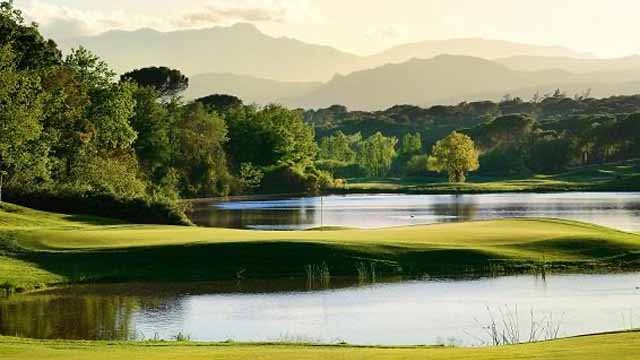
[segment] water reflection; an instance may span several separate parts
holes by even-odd
[[[322,225],[368,228],[503,218],[516,217],[555,217],[590,222],[629,231],[640,231],[640,193],[560,193],[556,194],[492,194],[470,195],[360,195],[326,196],[321,210],[321,199],[317,197],[220,202],[202,202],[196,204],[192,218],[198,225],[218,227],[291,230],[316,227]]]
[[[304,281],[242,282],[204,284],[121,285],[86,286],[13,297],[0,301],[0,334],[47,338],[88,339],[170,339],[178,333],[189,334],[193,340],[223,341],[229,339],[240,341],[260,341],[302,339],[326,342],[342,340],[356,344],[432,344],[447,338],[464,345],[478,344],[483,333],[479,325],[489,323],[488,307],[494,309],[517,309],[523,335],[529,323],[530,309],[539,315],[561,319],[560,336],[627,329],[631,323],[639,323],[640,274],[610,274],[606,275],[548,275],[546,281],[534,276],[517,276],[454,281],[403,281],[354,287],[352,282],[332,283],[332,289],[307,292]]]

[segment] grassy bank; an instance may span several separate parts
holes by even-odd
[[[539,343],[489,348],[396,347],[367,347],[255,344],[215,344],[193,343],[125,343],[73,341],[45,341],[0,337],[0,357],[4,360],[50,359],[81,360],[151,359],[155,360],[170,359],[174,360],[223,359],[299,360],[342,359],[393,360],[431,359],[464,360],[462,359],[489,360],[513,359],[566,360],[636,359],[640,348],[640,333],[627,333],[609,334],[572,338]]]
[[[448,183],[445,177],[381,178],[361,178],[349,179],[345,186],[331,190],[337,193],[381,193],[450,194],[512,192],[555,192],[578,191],[640,191],[640,161],[635,160],[620,163],[592,166],[573,169],[564,173],[552,175],[535,175],[524,177],[505,178],[485,176],[471,175],[468,182],[462,184]]]
[[[264,231],[122,224],[105,219],[60,215],[5,204],[0,212],[0,287],[7,289],[28,290],[53,284],[74,282],[189,281],[301,277],[310,276],[355,276],[361,268],[375,269],[378,274],[455,274],[534,270],[539,268],[565,270],[569,269],[618,268],[636,267],[640,261],[640,236],[603,227],[574,222],[549,219],[530,219],[472,222],[369,230],[329,229],[322,231]]]

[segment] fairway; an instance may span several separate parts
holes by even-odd
[[[539,343],[488,348],[390,347],[315,346],[299,345],[249,344],[217,344],[165,342],[159,343],[120,343],[73,341],[43,341],[0,337],[0,357],[4,360],[60,359],[69,360],[118,360],[122,359],[151,360],[210,360],[214,359],[237,360],[251,359],[270,360],[324,360],[328,359],[405,360],[423,359],[438,360],[508,360],[515,359],[548,360],[592,360],[609,359],[626,360],[637,359],[637,355],[640,350],[640,333],[620,333],[573,338]]]
[[[59,283],[145,281],[192,281],[250,279],[285,277],[305,277],[307,265],[327,265],[331,276],[356,276],[359,263],[373,264],[379,274],[414,276],[424,274],[441,275],[498,274],[502,271],[511,272],[539,270],[571,270],[627,268],[636,266],[640,243],[639,235],[588,224],[554,219],[517,219],[364,230],[352,229],[321,229],[309,231],[264,231],[168,226],[130,225],[103,219],[53,214],[5,204],[0,214],[0,284],[9,289],[28,290]]]

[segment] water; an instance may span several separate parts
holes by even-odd
[[[335,289],[308,292],[303,284],[294,281],[241,283],[138,285],[134,284],[88,286],[17,296],[0,301],[0,334],[45,338],[90,339],[170,339],[178,333],[189,335],[192,340],[221,341],[232,339],[236,341],[297,340],[328,342],[344,341],[355,344],[430,344],[446,342],[461,345],[481,345],[487,338],[481,328],[490,322],[487,308],[491,309],[498,322],[502,320],[500,313],[513,315],[517,311],[522,337],[529,333],[530,311],[534,310],[536,322],[553,317],[552,323],[559,325],[561,336],[627,329],[640,324],[640,273],[597,275],[550,275],[544,281],[534,276],[517,276],[456,281],[415,281],[395,282],[356,287],[335,283]]]
[[[276,199],[253,201],[203,202],[196,204],[192,218],[198,224],[203,226],[276,230],[306,229],[321,226],[339,226],[369,228],[489,219],[520,217],[554,217],[589,222],[629,231],[640,231],[640,193],[610,193],[568,193],[534,194],[529,193],[462,195],[413,195],[399,194],[377,195],[354,195]]]

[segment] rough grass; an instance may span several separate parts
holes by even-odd
[[[626,360],[636,359],[640,350],[640,334],[634,332],[580,337],[530,344],[489,348],[388,347],[321,346],[303,345],[177,343],[173,342],[155,343],[132,343],[69,341],[46,341],[0,337],[0,357],[4,360],[60,359],[69,360],[114,360],[118,359],[155,360],[211,360],[215,359],[307,360],[341,359],[358,360],[411,360],[416,359],[445,360],[504,360],[519,359],[542,360],[600,360],[607,359]]]
[[[332,276],[356,276],[358,263],[375,263],[378,273],[412,275],[425,274],[452,275],[493,271],[521,271],[534,270],[542,266],[559,270],[635,266],[640,258],[640,235],[577,222],[549,219],[519,219],[391,228],[371,230],[343,229],[327,229],[315,231],[265,231],[163,226],[117,224],[105,219],[74,217],[37,211],[6,204],[0,215],[0,287],[28,290],[50,284],[70,282],[141,281],[186,281],[271,278],[280,277],[304,277],[307,265],[327,264]]]

